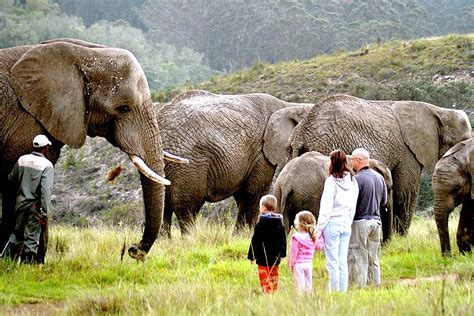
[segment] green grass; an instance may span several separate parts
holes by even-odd
[[[320,251],[315,255],[313,283],[314,291],[308,295],[297,295],[292,278],[284,260],[281,267],[279,289],[275,295],[268,296],[260,293],[256,269],[245,259],[251,232],[233,236],[231,227],[206,224],[202,218],[190,235],[182,237],[173,229],[173,238],[159,240],[153,247],[145,262],[136,262],[126,255],[121,262],[121,251],[124,241],[127,245],[139,239],[139,232],[128,228],[115,229],[106,227],[85,229],[57,226],[51,228],[47,263],[43,266],[33,266],[18,264],[8,261],[0,261],[0,313],[97,314],[208,314],[213,315],[236,314],[240,315],[307,314],[375,315],[380,314],[405,315],[434,314],[470,314],[474,307],[472,288],[474,272],[473,255],[459,256],[453,240],[454,257],[446,260],[441,258],[436,228],[433,220],[416,218],[407,237],[395,237],[390,244],[383,248],[381,258],[383,285],[377,288],[351,289],[347,294],[331,293],[326,290],[327,276],[324,265],[324,256]],[[451,220],[451,232],[455,231],[456,220]]]

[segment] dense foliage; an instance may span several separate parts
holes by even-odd
[[[152,88],[161,88],[206,78],[211,74],[208,65],[214,70],[230,72],[260,62],[274,63],[281,60],[306,59],[317,54],[357,49],[371,43],[397,39],[401,40],[453,33],[468,33],[474,31],[474,3],[470,0],[295,0],[291,1],[269,0],[228,1],[218,0],[44,0],[0,0],[1,7],[0,24],[4,26],[0,34],[0,47],[36,42],[43,39],[66,36],[88,39],[97,39],[90,32],[106,33],[99,38],[103,44],[119,44],[138,54],[141,62],[146,65]],[[122,40],[111,39],[118,35]],[[94,30],[88,30],[95,25]]]
[[[28,0],[24,6],[12,4],[11,0],[0,0],[0,6],[2,10],[0,14],[0,48],[37,43],[46,39],[66,37],[76,38],[111,46],[124,48],[132,51],[144,68],[151,89],[163,89],[191,82],[201,81],[208,78],[214,72],[206,65],[202,54],[185,47],[178,49],[173,46],[160,41],[154,41],[140,28],[132,27],[129,22],[121,19],[115,20],[100,20],[86,27],[81,17],[64,15],[57,4],[51,4],[46,0]],[[90,4],[89,8],[94,8],[94,4]]]
[[[211,0],[148,0],[139,9],[140,18],[156,38],[163,39],[176,46],[187,46],[205,54],[214,69],[230,71],[261,61],[272,63],[296,58],[305,59],[321,53],[356,49],[370,43],[396,39],[405,39],[453,33],[465,33],[474,31],[474,3],[468,0],[367,0],[363,1],[345,0],[300,0],[290,1],[268,0],[233,1]]]

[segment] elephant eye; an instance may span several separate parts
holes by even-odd
[[[119,112],[122,113],[127,113],[131,111],[131,110],[128,105],[124,104],[119,106],[115,109]]]

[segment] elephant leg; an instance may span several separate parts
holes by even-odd
[[[460,253],[464,254],[470,252],[473,245],[474,219],[474,201],[467,197],[462,206],[458,227],[457,234],[457,243]]]
[[[160,235],[164,237],[167,236],[165,237],[171,238],[171,231],[172,217],[173,213],[171,209],[171,205],[170,204],[165,202],[165,205],[163,219],[163,224],[161,232],[160,230]]]
[[[203,202],[199,204],[190,204],[186,205],[172,206],[172,213],[176,214],[178,221],[180,229],[182,235],[188,233],[189,229],[195,225],[197,214],[200,209],[204,203]]]
[[[238,209],[238,213],[236,222],[234,232],[240,231],[246,227],[253,228],[257,220],[259,212],[259,202],[260,196],[246,192],[239,192],[233,195],[236,202]]]
[[[383,235],[383,239],[382,243],[385,244],[390,240],[392,232],[393,226],[393,215],[392,211],[390,207],[384,207],[381,211],[382,231]]]
[[[276,167],[268,163],[266,159],[262,158],[255,166],[245,184],[241,186],[240,190],[233,195],[238,207],[238,214],[234,232],[241,230],[245,227],[253,228],[258,218],[259,212],[259,202],[261,197],[269,192],[271,184]]]
[[[403,236],[407,234],[410,226],[412,218],[416,208],[416,203],[419,191],[419,185],[421,177],[421,167],[418,165],[415,169],[415,166],[404,165],[403,167],[397,167],[392,174],[394,183],[393,188],[393,227],[395,232]]]

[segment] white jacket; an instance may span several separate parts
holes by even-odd
[[[323,231],[328,222],[344,224],[349,228],[352,224],[355,212],[359,190],[357,180],[348,173],[342,178],[335,178],[331,175],[326,179],[320,203],[320,207],[316,230],[319,234]]]

